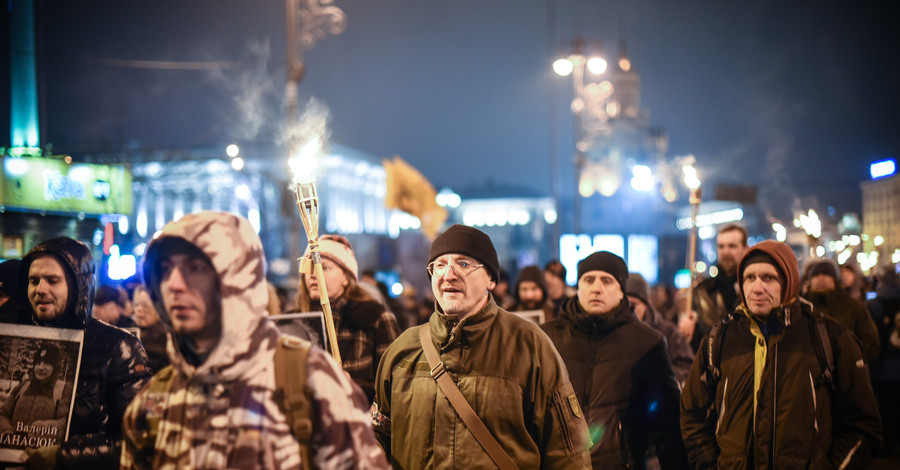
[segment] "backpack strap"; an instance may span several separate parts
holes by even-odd
[[[313,432],[312,413],[312,408],[306,384],[307,378],[307,361],[311,343],[296,337],[288,335],[283,335],[279,338],[274,357],[274,367],[276,391],[276,397],[294,436],[300,444],[303,468],[311,468],[312,463],[311,440]]]
[[[834,387],[834,373],[835,369],[833,355],[833,348],[830,333],[824,317],[820,314],[814,317],[814,322],[811,323],[811,328],[815,331],[811,332],[814,339],[816,353],[823,370],[818,382],[828,386],[831,391]]]
[[[733,319],[729,316],[714,324],[708,334],[707,345],[707,366],[706,370],[700,380],[705,381],[708,387],[714,390],[721,376],[721,368],[720,370],[722,344],[725,331]]]

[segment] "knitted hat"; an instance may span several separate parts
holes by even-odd
[[[807,274],[806,278],[810,280],[818,275],[826,275],[830,277],[834,280],[836,286],[841,286],[841,281],[837,269],[834,264],[830,260],[824,259],[811,262],[807,268]]]
[[[650,305],[649,300],[649,285],[645,279],[641,274],[632,272],[628,276],[625,289],[625,294],[639,299],[646,305]]]
[[[351,274],[354,280],[358,281],[359,277],[358,272],[358,264],[352,247],[349,241],[343,236],[326,234],[319,237],[319,249],[321,256],[332,261]],[[309,246],[307,246],[304,256],[309,255]]]
[[[432,244],[429,255],[429,264],[440,256],[450,253],[454,253],[469,256],[481,263],[490,275],[492,280],[496,282],[499,278],[500,265],[495,248],[489,236],[477,229],[465,225],[455,224],[449,228],[436,238]]]
[[[622,258],[608,251],[600,251],[592,254],[580,261],[577,266],[578,278],[580,280],[584,273],[596,270],[606,272],[612,275],[617,281],[624,292],[626,289],[626,282],[628,278],[628,269],[626,264]]]
[[[545,276],[542,270],[537,266],[527,266],[520,271],[516,282],[515,288],[512,295],[518,300],[518,295],[519,287],[523,281],[527,281],[535,283],[539,289],[543,292],[545,299],[547,296],[548,288]]]
[[[6,295],[11,297],[16,290],[18,271],[20,263],[20,259],[11,259],[0,263],[0,293],[6,294]]]

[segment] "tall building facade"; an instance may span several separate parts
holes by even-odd
[[[861,182],[863,214],[863,232],[869,236],[863,243],[863,251],[879,253],[879,262],[888,262],[892,255],[900,249],[900,175],[896,174],[892,176],[874,180]],[[876,237],[882,237],[877,240],[881,242],[879,246],[876,246]]]

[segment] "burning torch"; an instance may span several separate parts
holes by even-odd
[[[687,315],[691,315],[693,309],[692,305],[693,297],[694,269],[696,254],[697,222],[697,218],[701,201],[701,183],[696,170],[692,165],[684,165],[682,169],[684,176],[685,185],[690,189],[689,201],[691,206],[691,228],[689,236],[688,247],[687,268],[689,273],[690,283],[687,294]]]
[[[319,200],[313,172],[316,156],[322,145],[320,137],[316,136],[304,144],[288,161],[293,175],[290,187],[294,194],[297,207],[307,236],[309,247],[309,255],[299,258],[300,266],[299,273],[308,275],[315,273],[317,280],[320,297],[320,302],[323,309],[329,343],[333,357],[340,365],[341,359],[338,347],[331,307],[327,292],[319,248]]]

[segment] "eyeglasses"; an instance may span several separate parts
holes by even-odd
[[[430,276],[437,276],[439,277],[445,275],[448,269],[452,269],[455,274],[461,276],[467,276],[479,268],[483,267],[483,264],[476,264],[472,261],[461,259],[463,260],[454,260],[449,263],[442,261],[435,261],[430,263],[426,266],[426,270]]]

